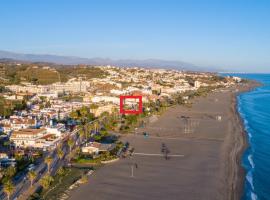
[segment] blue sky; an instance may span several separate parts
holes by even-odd
[[[32,0],[3,0],[0,4],[0,49],[25,53],[42,53],[88,57],[100,57],[118,59],[143,59],[152,58],[184,61],[203,66],[212,66],[230,70],[236,69],[243,71],[270,72],[270,1],[266,0],[146,0],[50,0],[43,1]]]

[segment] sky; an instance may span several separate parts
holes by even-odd
[[[222,69],[252,72],[270,72],[270,1],[266,0],[48,0],[44,1],[32,0],[0,0],[0,50],[12,51],[21,53],[50,54],[75,56],[91,58],[96,57],[119,59],[150,59],[179,60],[201,66],[214,67]]]

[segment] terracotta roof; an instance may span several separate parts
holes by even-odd
[[[12,136],[21,135],[35,135],[39,134],[39,133],[44,131],[47,129],[43,128],[40,128],[42,129],[23,129],[16,131],[15,130],[12,134]]]
[[[17,119],[16,118],[11,120],[13,124],[35,124],[35,120],[33,119],[29,119],[27,118]]]
[[[48,139],[55,136],[54,134],[47,134],[42,137],[39,139]]]

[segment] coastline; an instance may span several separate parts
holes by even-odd
[[[243,195],[246,172],[241,163],[242,157],[245,151],[248,147],[249,146],[248,142],[247,131],[246,133],[244,122],[238,110],[238,96],[242,94],[243,93],[248,92],[260,86],[260,83],[253,81],[249,81],[249,83],[245,86],[241,88],[240,89],[239,87],[240,91],[233,94],[232,102],[232,106],[231,109],[235,116],[235,125],[239,124],[239,129],[238,134],[235,135],[237,141],[234,147],[235,147],[231,152],[231,160],[233,168],[231,169],[233,169],[229,177],[231,177],[228,181],[229,188],[228,197],[233,200],[240,200]]]

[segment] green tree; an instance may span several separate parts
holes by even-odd
[[[64,156],[64,154],[63,150],[59,147],[57,150],[57,155],[60,160],[62,160]]]
[[[65,169],[62,167],[61,167],[57,170],[57,174],[60,176],[63,176],[65,173]]]
[[[7,194],[8,200],[10,199],[10,197],[15,189],[15,187],[12,182],[13,181],[9,180],[5,183],[4,184],[4,185],[3,189],[6,194]]]
[[[40,181],[41,186],[45,189],[48,189],[51,184],[54,180],[52,176],[48,175],[45,175]]]
[[[127,124],[132,125],[136,123],[137,123],[137,116],[135,115],[130,115],[126,116],[126,118]]]
[[[69,151],[71,152],[74,145],[74,139],[73,141],[70,137],[68,141]]]
[[[79,118],[79,114],[78,111],[73,111],[70,113],[70,117],[73,119],[77,120]]]
[[[52,165],[53,159],[51,156],[49,156],[45,158],[45,162],[47,165],[47,169],[49,174],[51,163]]]
[[[86,118],[87,117],[89,112],[90,112],[88,108],[85,106],[83,106],[79,111],[82,118]]]
[[[74,145],[74,141],[70,138],[69,137],[68,143],[67,141],[69,148],[69,163],[71,161],[72,155],[72,149]]]
[[[28,175],[27,175],[31,183],[31,188],[33,186],[33,182],[37,176],[37,173],[34,171],[32,170],[28,172]]]
[[[100,125],[98,121],[95,121],[93,125],[94,127],[95,133],[97,133],[99,131],[100,127]]]
[[[9,167],[5,170],[4,175],[9,178],[12,178],[16,173],[16,168],[12,166]]]

